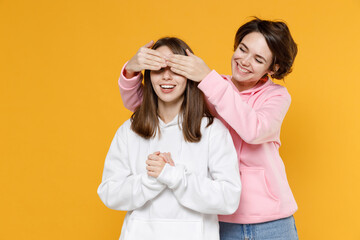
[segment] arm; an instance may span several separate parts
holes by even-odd
[[[160,183],[154,178],[147,176],[146,172],[142,174],[134,175],[129,167],[127,145],[124,139],[126,140],[125,129],[121,127],[114,137],[105,161],[102,182],[99,187],[97,192],[104,204],[111,209],[128,211],[136,209],[144,205],[148,201],[156,197],[166,186]]]
[[[161,53],[155,50],[149,48],[155,43],[151,41],[140,48],[136,54],[125,64],[121,72],[118,82],[122,99],[125,107],[131,111],[134,111],[140,104],[142,100],[142,75],[141,71],[146,70],[158,70],[162,68],[162,67],[166,67],[165,58]]]
[[[282,122],[290,105],[291,99],[285,88],[279,87],[275,92],[271,93],[261,107],[255,110],[246,103],[242,101],[241,97],[228,81],[224,81],[222,77],[214,71],[210,71],[204,62],[197,56],[188,53],[189,56],[173,55],[169,60],[168,64],[171,68],[171,70],[201,84],[197,85],[206,96],[208,107],[213,114],[221,116],[239,135],[244,141],[250,144],[259,144],[271,141],[276,141],[278,137],[278,133],[281,127]]]
[[[166,164],[161,174],[157,179],[168,186],[173,192],[180,204],[195,211],[207,214],[232,214],[238,207],[240,199],[241,186],[237,156],[233,144],[232,140],[228,131],[223,125],[218,124],[216,127],[211,125],[213,131],[208,139],[209,143],[209,153],[208,166],[209,176],[201,176],[195,173],[188,171],[184,165],[177,164],[173,167],[168,164]],[[218,126],[222,127],[219,130]],[[198,159],[192,159],[195,161]]]
[[[262,143],[276,140],[283,120],[290,106],[291,98],[285,87],[278,86],[268,92],[266,98],[260,107],[255,109],[242,100],[241,96],[237,92],[232,86],[230,82],[225,81],[217,72],[213,71],[205,77],[198,87],[201,89],[206,96],[208,100],[215,108],[217,112],[239,135],[244,141],[250,144],[260,144]]]
[[[123,67],[118,82],[122,100],[125,107],[126,108],[131,111],[134,112],[137,107],[141,104],[142,100],[143,89],[142,88],[142,80],[143,76],[141,72],[130,78],[126,78],[126,71],[125,69],[127,65],[127,62]]]

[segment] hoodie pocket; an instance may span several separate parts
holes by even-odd
[[[181,220],[175,219],[176,220],[168,219],[150,220],[133,218],[129,220],[125,235],[124,240],[169,240],[202,240],[202,221]]]
[[[278,214],[279,208],[279,199],[273,194],[269,190],[266,179],[265,174],[265,170],[262,168],[240,168],[241,179],[242,183],[242,192],[240,201],[239,214],[246,216],[257,216],[274,215]]]

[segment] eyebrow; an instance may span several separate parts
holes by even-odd
[[[262,56],[257,54],[255,56],[262,59],[266,62],[268,61]],[[244,43],[240,43],[239,46],[242,45],[247,49],[245,50],[249,50],[249,49]]]

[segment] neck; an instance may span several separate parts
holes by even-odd
[[[182,101],[179,101],[175,103],[165,103],[161,101],[158,101],[158,114],[160,118],[164,123],[168,123],[172,121],[179,113],[181,109]]]

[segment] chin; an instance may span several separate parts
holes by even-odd
[[[233,75],[232,78],[233,80],[237,82],[242,82],[246,80],[242,77],[242,76],[237,73]]]

